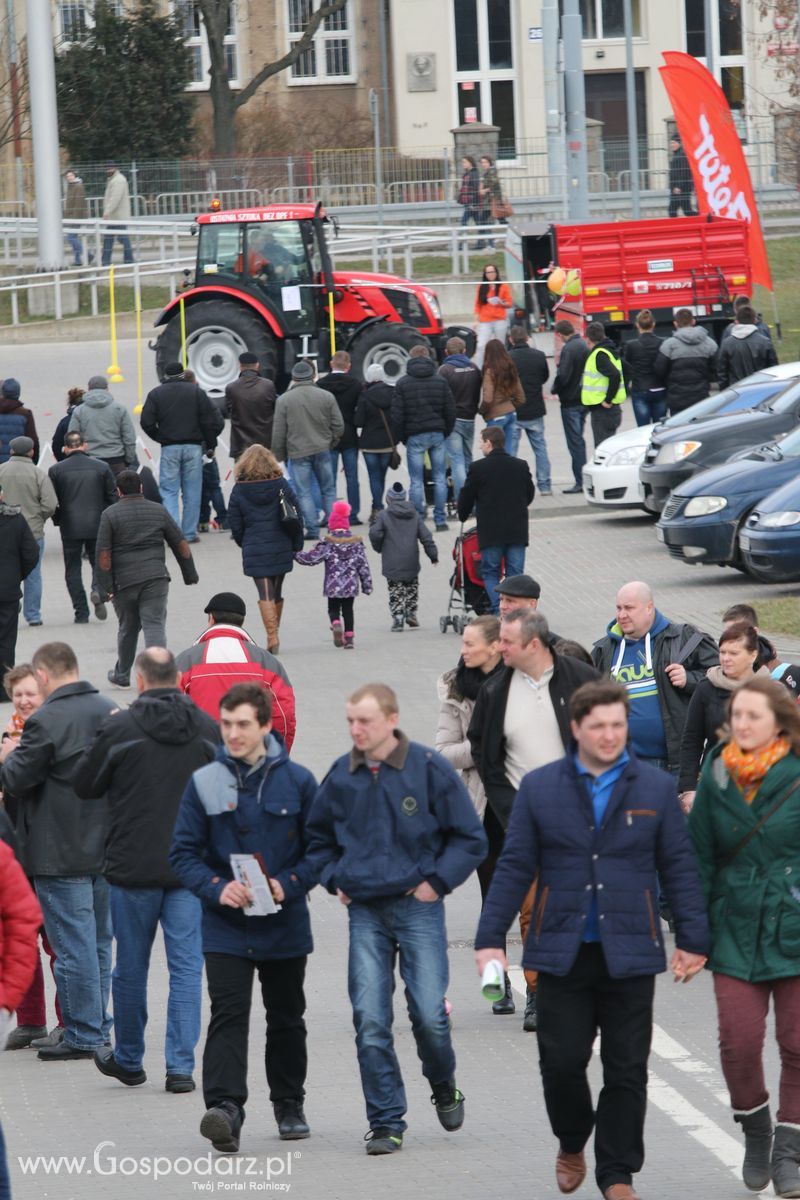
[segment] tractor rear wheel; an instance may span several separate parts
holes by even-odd
[[[239,377],[239,355],[248,351],[257,355],[260,365],[274,378],[277,362],[275,338],[265,322],[256,314],[237,304],[220,300],[197,302],[186,309],[186,358],[188,367],[194,372],[198,384],[211,399],[223,399],[227,384]],[[176,312],[161,333],[156,346],[156,365],[159,379],[163,379],[166,363],[181,360],[181,334],[180,313]]]
[[[428,339],[409,326],[385,321],[367,327],[362,334],[356,333],[349,347],[352,373],[363,379],[368,366],[377,364],[383,367],[387,383],[393,386],[406,371],[406,365],[412,348],[417,345],[429,345]]]

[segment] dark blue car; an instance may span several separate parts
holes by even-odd
[[[656,528],[658,538],[665,544],[672,556],[693,564],[719,564],[741,566],[739,534],[749,516],[758,505],[777,488],[800,475],[800,430],[796,430],[779,441],[742,452],[728,462],[701,472],[685,480],[669,497]]]
[[[790,582],[800,579],[800,471],[797,471],[792,479],[766,497],[748,518],[739,536],[739,544],[742,563],[749,574],[763,582]]]

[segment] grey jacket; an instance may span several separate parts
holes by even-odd
[[[398,500],[389,495],[387,499],[387,508],[381,511],[369,529],[369,537],[373,548],[381,554],[382,574],[389,580],[395,582],[410,582],[418,577],[420,569],[419,542],[432,563],[438,562],[438,549],[430,531],[412,503],[407,500]]]
[[[28,456],[13,455],[8,461],[0,466],[0,489],[7,504],[18,506],[29,526],[34,538],[39,539],[43,538],[45,522],[56,512],[57,498],[51,480],[46,472],[34,464]]]
[[[169,545],[177,561],[186,584],[198,583],[198,577],[190,549],[181,531],[162,505],[145,499],[141,494],[123,497],[114,505],[103,511],[96,540],[96,566],[98,582],[102,590],[113,595],[128,587],[155,579],[170,579],[165,560],[165,542]]]
[[[76,431],[82,434],[91,455],[104,459],[124,458],[126,465],[135,466],[137,462],[136,445],[136,433],[131,417],[126,408],[105,389],[94,389],[86,392],[82,403],[75,408],[70,419],[69,432]]]
[[[109,178],[105,190],[103,204],[103,219],[110,221],[124,221],[131,218],[131,207],[128,180],[118,169]]]
[[[332,450],[337,445],[344,431],[344,422],[338,404],[331,393],[313,384],[292,383],[286,393],[278,398],[274,417],[272,437],[272,452],[280,462],[309,456]]]

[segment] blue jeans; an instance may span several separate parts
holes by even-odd
[[[384,1127],[401,1133],[405,1128],[406,1096],[392,1036],[395,955],[399,950],[399,968],[405,991],[411,1024],[422,1071],[432,1086],[454,1080],[455,1060],[444,1002],[448,981],[447,947],[443,901],[428,903],[406,896],[365,903],[351,902],[348,908],[350,938],[348,984],[355,1028],[358,1061],[370,1128]]]
[[[384,501],[386,477],[391,457],[391,452],[364,452],[364,458],[368,474],[372,498],[372,510],[379,511],[384,508]]]
[[[74,264],[78,267],[82,265],[83,247],[79,235],[73,231],[66,233],[66,239],[72,250],[74,257]]]
[[[319,508],[315,502],[313,492],[313,483],[315,479],[320,489],[321,505],[327,519],[335,499],[335,487],[330,452],[324,451],[313,455],[292,459],[292,476],[295,486],[295,492],[304,518],[306,537],[315,538],[319,536]]]
[[[667,414],[667,393],[665,388],[654,392],[640,392],[632,391],[631,398],[637,426],[642,426],[663,421]]]
[[[41,622],[42,583],[41,564],[44,548],[44,537],[35,539],[39,550],[39,558],[37,564],[23,582],[23,617],[29,624],[33,622]]]
[[[517,420],[518,431],[525,430],[535,458],[536,480],[540,491],[551,491],[551,471],[544,432],[544,417],[527,420]]]
[[[195,1064],[194,1051],[200,1035],[201,992],[203,965],[201,938],[201,905],[199,899],[186,889],[132,888],[111,885],[110,902],[113,932],[117,944],[112,986],[115,1033],[114,1058],[121,1067],[134,1071],[141,1070],[145,1046],[144,1035],[148,1017],[147,988],[150,957],[159,922],[162,926],[169,974],[165,1051],[166,1073],[192,1074]]]
[[[203,478],[203,455],[201,446],[189,444],[163,446],[161,452],[159,482],[164,507],[182,531],[185,538],[190,541],[197,539]],[[183,516],[179,515],[179,493],[182,497]]]
[[[454,495],[456,499],[464,485],[467,472],[473,460],[473,451],[475,420],[457,419],[453,430],[446,440],[447,456],[450,462]]]
[[[125,232],[126,227],[122,225],[108,225],[109,233],[103,237],[101,264],[105,266],[110,265],[115,240],[118,240],[123,250],[123,263],[133,263],[133,254],[130,239]]]
[[[337,485],[339,457],[341,455],[343,462],[346,481],[347,499],[351,508],[350,521],[360,516],[360,490],[358,476],[358,451],[356,447],[330,451],[331,464],[335,492]]]
[[[10,1181],[8,1171],[5,1143],[1,1125],[0,1128],[0,1200],[11,1200]]]
[[[112,935],[109,914],[109,888],[101,876],[39,876],[34,879],[37,896],[42,909],[47,936],[56,956],[54,973],[65,1029],[64,1040],[67,1045],[83,1049],[98,1050],[108,1040],[112,1023],[107,1012],[110,979]]]
[[[445,464],[445,438],[442,432],[431,432],[411,435],[406,440],[407,465],[410,479],[410,499],[419,513],[424,517],[426,509],[424,487],[424,462],[425,452],[429,455],[434,484],[434,519],[436,524],[445,524],[447,491]]]
[[[505,436],[505,449],[511,455],[516,455],[519,441],[520,434],[517,423],[516,412],[512,412],[497,418],[491,419],[486,422],[487,427],[495,426],[503,429]]]
[[[491,610],[495,615],[499,613],[499,597],[496,589],[501,577],[501,567],[504,560],[504,578],[523,574],[526,547],[522,545],[502,545],[481,548],[481,572],[484,584],[491,606]]]
[[[586,449],[584,439],[584,427],[586,416],[586,410],[581,405],[568,407],[561,404],[561,418],[571,462],[575,483],[578,487],[582,486],[582,473],[586,460]]]

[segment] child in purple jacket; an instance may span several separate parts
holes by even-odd
[[[354,600],[360,589],[366,596],[372,592],[372,579],[362,539],[351,532],[349,519],[351,508],[345,501],[335,501],[328,519],[328,534],[310,550],[295,553],[295,561],[303,565],[313,565],[321,561],[325,562],[325,572],[323,592],[328,601],[328,612],[335,647],[354,648]]]

